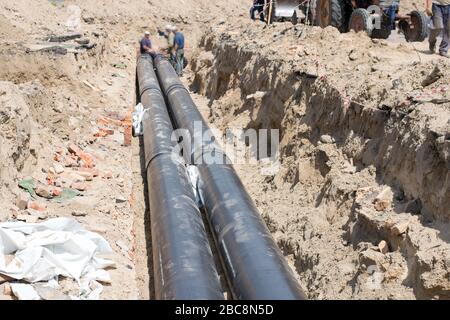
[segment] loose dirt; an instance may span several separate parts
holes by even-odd
[[[58,163],[64,166],[64,172],[50,178],[69,179],[66,175],[79,169],[65,166],[70,157],[69,146],[75,144],[92,157],[97,176],[86,182],[81,196],[60,203],[39,198],[47,217],[71,217],[104,236],[112,246],[117,267],[109,271],[113,281],[103,289],[102,299],[154,299],[152,279],[151,238],[142,163],[142,143],[137,137],[127,144],[127,125],[135,100],[135,63],[137,43],[144,30],[149,30],[156,45],[164,48],[164,39],[155,35],[168,23],[175,23],[186,35],[189,70],[183,80],[190,89],[201,111],[212,127],[268,128],[280,130],[280,170],[272,175],[263,174],[264,164],[236,166],[238,172],[309,297],[315,299],[448,299],[450,295],[450,201],[449,174],[450,62],[444,58],[425,54],[427,43],[407,44],[401,35],[394,34],[390,40],[372,40],[362,34],[341,34],[332,28],[323,29],[283,23],[270,26],[248,20],[248,1],[171,1],[14,1],[0,1],[0,195],[2,202],[0,221],[12,220],[24,211],[16,208],[17,200],[25,192],[18,187],[19,180],[30,177],[45,185]],[[81,50],[73,39],[57,46],[64,48],[48,49],[48,36],[79,32],[97,46]],[[57,292],[67,296],[74,291],[74,283],[64,280]],[[5,285],[0,280],[0,299],[13,299],[3,294]],[[402,10],[409,11],[421,2],[409,2]]]

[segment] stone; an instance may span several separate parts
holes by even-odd
[[[124,196],[120,195],[116,196],[116,203],[123,203],[127,202],[127,200]]]
[[[360,264],[364,264],[367,268],[368,267],[375,265],[379,267],[383,267],[383,269],[386,269],[386,256],[380,252],[371,249],[367,249],[369,250],[364,251],[359,254],[359,260]]]
[[[85,45],[89,44],[90,40],[91,39],[85,38],[81,38],[83,39],[76,39],[75,42],[81,45]]]
[[[17,206],[12,206],[14,207],[10,208],[10,215],[9,215],[12,219],[16,219],[19,214],[20,210]]]
[[[54,168],[53,167],[49,167],[47,171],[47,173],[54,175],[56,174],[56,172]]]
[[[22,214],[23,215],[18,215],[17,218],[18,221],[23,221],[27,223],[37,223],[39,219],[39,217],[38,216],[34,216]]]
[[[99,171],[97,169],[89,168],[84,168],[82,167],[78,169],[78,172],[86,172],[91,173],[93,177],[95,177],[99,176]]]
[[[391,229],[394,235],[400,235],[404,234],[408,230],[409,222],[407,221],[405,222],[399,222],[394,225]]]
[[[382,240],[378,245],[378,247],[381,253],[385,254],[389,252],[389,248],[387,242],[384,240]]]
[[[32,209],[27,209],[26,212],[27,212],[29,216],[36,217],[41,220],[44,220],[48,218],[48,215],[46,213],[42,212]]]
[[[40,196],[41,197],[48,199],[52,199],[53,197],[52,189],[50,187],[42,185],[39,185],[35,190],[36,194]]]
[[[111,171],[105,171],[103,174],[103,178],[107,179],[111,179],[112,177],[113,176]]]
[[[79,191],[83,191],[87,190],[87,185],[85,183],[81,182],[74,182],[73,184],[72,182],[71,188]]]
[[[73,211],[72,214],[72,216],[78,217],[82,217],[87,216],[87,212],[81,211]]]
[[[97,226],[93,226],[89,228],[88,229],[92,232],[102,234],[106,234],[108,231],[105,227]]]
[[[74,173],[71,174],[71,178],[72,178],[74,183],[82,183],[86,181],[86,178],[83,176],[79,174],[74,172]]]
[[[358,52],[354,49],[352,49],[349,54],[349,56],[348,56],[351,61],[354,61],[358,59],[359,57],[359,56]]]
[[[65,169],[64,168],[61,164],[57,163],[56,162],[53,166],[54,169],[56,174],[60,174],[64,172]]]
[[[322,135],[320,138],[320,140],[321,142],[326,144],[330,144],[334,143],[334,139],[331,136],[327,135]]]
[[[12,289],[10,285],[11,284],[6,283],[4,286],[3,294],[6,296],[14,296]]]
[[[90,172],[82,171],[78,171],[77,174],[85,179],[85,181],[92,181],[93,179],[93,174]]]
[[[375,210],[379,211],[383,211],[387,210],[391,208],[393,196],[393,193],[390,187],[386,187],[377,195],[374,201],[374,206]]]
[[[17,200],[16,201],[16,206],[20,209],[18,210],[23,210],[27,209],[29,200],[30,198],[28,193],[20,193]]]

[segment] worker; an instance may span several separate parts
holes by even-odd
[[[260,20],[264,22],[265,20],[264,16],[264,12],[265,0],[253,0],[253,5],[250,10],[250,16],[252,20],[255,20],[255,12],[257,12],[259,14]]]
[[[430,53],[435,53],[437,41],[437,38],[442,31],[442,40],[439,47],[439,54],[444,57],[449,58],[448,52],[450,45],[450,0],[426,0],[426,11],[428,15],[432,17],[433,28],[430,30],[429,41],[429,45]]]
[[[149,31],[145,31],[144,37],[140,42],[140,54],[143,55],[149,55],[153,57],[157,54],[157,51],[154,47],[153,49],[152,43],[150,39],[150,33]]]
[[[176,26],[172,26],[172,31],[174,34],[174,45],[172,51],[172,56],[174,59],[175,69],[178,76],[182,76],[183,75],[184,63],[184,48],[185,42],[184,35],[180,32],[178,31]]]
[[[175,27],[171,25],[167,25],[165,29],[166,31],[166,37],[165,35],[167,42],[167,52],[170,53],[172,52],[174,45],[174,39],[175,35],[173,31],[173,27]]]

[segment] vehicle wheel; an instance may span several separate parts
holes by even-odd
[[[346,24],[346,4],[345,0],[316,0],[315,12],[316,14],[316,24],[324,28],[330,25],[336,27],[339,31],[343,32],[347,31]]]
[[[353,30],[358,33],[359,32],[364,31],[369,35],[367,36],[372,36],[373,28],[372,18],[368,11],[365,9],[361,9],[361,8],[353,11],[352,15],[351,15],[349,24],[350,30]]]
[[[381,23],[381,28],[379,29],[374,28],[372,32],[372,33],[371,37],[377,39],[388,39],[391,34],[392,30],[392,26],[391,26],[388,18],[384,17]]]
[[[427,28],[429,18],[422,12],[416,11],[412,11],[410,14],[410,18],[411,20],[408,28],[404,28],[407,30],[404,30],[406,40],[409,42],[422,42],[427,38],[428,34],[428,26]]]

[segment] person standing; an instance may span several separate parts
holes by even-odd
[[[257,12],[259,14],[260,20],[264,22],[265,21],[264,12],[265,0],[253,0],[253,5],[250,10],[250,16],[252,20],[255,20],[255,12]]]
[[[172,52],[172,56],[174,57],[175,63],[175,68],[177,75],[181,77],[183,75],[184,63],[184,51],[185,41],[184,36],[181,32],[177,31],[177,27],[175,26],[174,25],[172,29],[174,33],[174,46]]]
[[[430,32],[429,39],[429,48],[431,53],[435,53],[436,50],[437,38],[442,31],[443,36],[439,48],[439,54],[444,57],[449,58],[448,52],[450,45],[450,0],[426,0],[426,11],[428,15],[432,17],[433,27]]]

